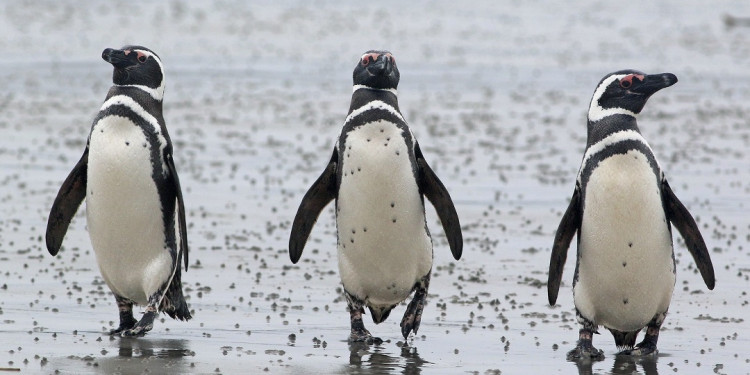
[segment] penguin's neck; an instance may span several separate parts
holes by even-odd
[[[634,131],[640,134],[640,131],[637,125],[636,118],[632,116],[623,114],[618,114],[609,116],[597,121],[588,121],[587,144],[587,148],[595,144],[611,134],[622,131]]]
[[[130,97],[145,109],[149,113],[163,123],[162,100],[156,100],[147,92],[137,87],[133,86],[114,85],[110,89],[105,99],[105,101],[117,95],[122,95]]]
[[[381,101],[389,105],[400,113],[398,105],[398,99],[395,90],[386,90],[374,89],[363,86],[355,86],[348,114],[372,101]]]

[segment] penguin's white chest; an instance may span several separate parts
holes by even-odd
[[[371,306],[391,306],[400,302],[409,296],[415,284],[430,271],[432,264],[432,243],[426,228],[423,204],[409,157],[410,152],[402,132],[394,123],[379,121],[366,124],[348,133],[343,148],[339,150],[343,159],[340,186],[337,203],[338,254],[340,275],[345,289]]]
[[[89,234],[103,278],[114,292],[139,304],[146,304],[149,296],[157,291],[171,275],[172,261],[166,246],[162,207],[152,174],[153,169],[150,156],[151,147],[141,129],[125,117],[109,116],[97,122],[92,130],[89,147],[87,191],[86,201]]]
[[[574,298],[576,306],[584,317],[606,327],[624,331],[633,331],[644,327],[655,315],[666,311],[670,303],[675,281],[671,236],[662,204],[660,188],[645,155],[632,149],[625,154],[612,156],[602,161],[593,171],[586,187],[584,209],[580,233],[578,281],[574,288]]]

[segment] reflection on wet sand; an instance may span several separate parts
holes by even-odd
[[[648,356],[641,358],[623,355],[615,355],[611,371],[609,372],[593,371],[593,362],[589,360],[581,360],[574,362],[578,370],[579,375],[609,374],[614,375],[658,375],[657,363],[658,361],[658,356]],[[640,370],[639,372],[638,366],[640,364]]]
[[[142,373],[146,371],[155,371],[162,374],[181,374],[189,372],[189,363],[184,357],[194,357],[195,353],[190,349],[189,340],[177,339],[157,339],[153,340],[146,338],[117,338],[113,343],[114,349],[118,350],[118,355],[107,354],[98,360],[97,372],[106,374],[127,373]]]
[[[401,352],[399,356],[386,352],[384,346],[380,345],[371,345],[364,343],[350,343],[349,348],[350,352],[349,365],[343,372],[349,374],[402,374],[406,375],[421,374],[423,366],[430,363],[419,356],[416,347],[409,346],[405,344],[400,347]]]

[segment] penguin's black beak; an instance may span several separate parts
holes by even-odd
[[[676,76],[671,73],[663,73],[659,74],[646,75],[642,83],[631,89],[633,93],[649,96],[658,91],[664,88],[674,85],[678,80]]]
[[[127,54],[122,50],[118,50],[110,48],[106,48],[102,53],[102,58],[111,64],[116,68],[122,69],[128,66],[134,63],[129,59]]]

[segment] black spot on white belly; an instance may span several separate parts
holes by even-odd
[[[627,262],[623,262],[622,264],[624,268],[625,267],[627,266]]]
[[[396,217],[393,217],[392,220],[393,223],[396,223],[397,221]]]
[[[394,206],[395,208],[395,202],[391,202],[390,206],[393,208]]]
[[[367,232],[367,227],[363,227],[363,231],[366,232]]]
[[[129,140],[128,142],[127,140],[125,143],[126,146],[129,146],[130,144]]]
[[[628,246],[632,248],[633,244],[634,243],[630,242],[629,241]]]
[[[628,299],[623,299],[623,304],[626,304],[624,305],[628,304]]]

